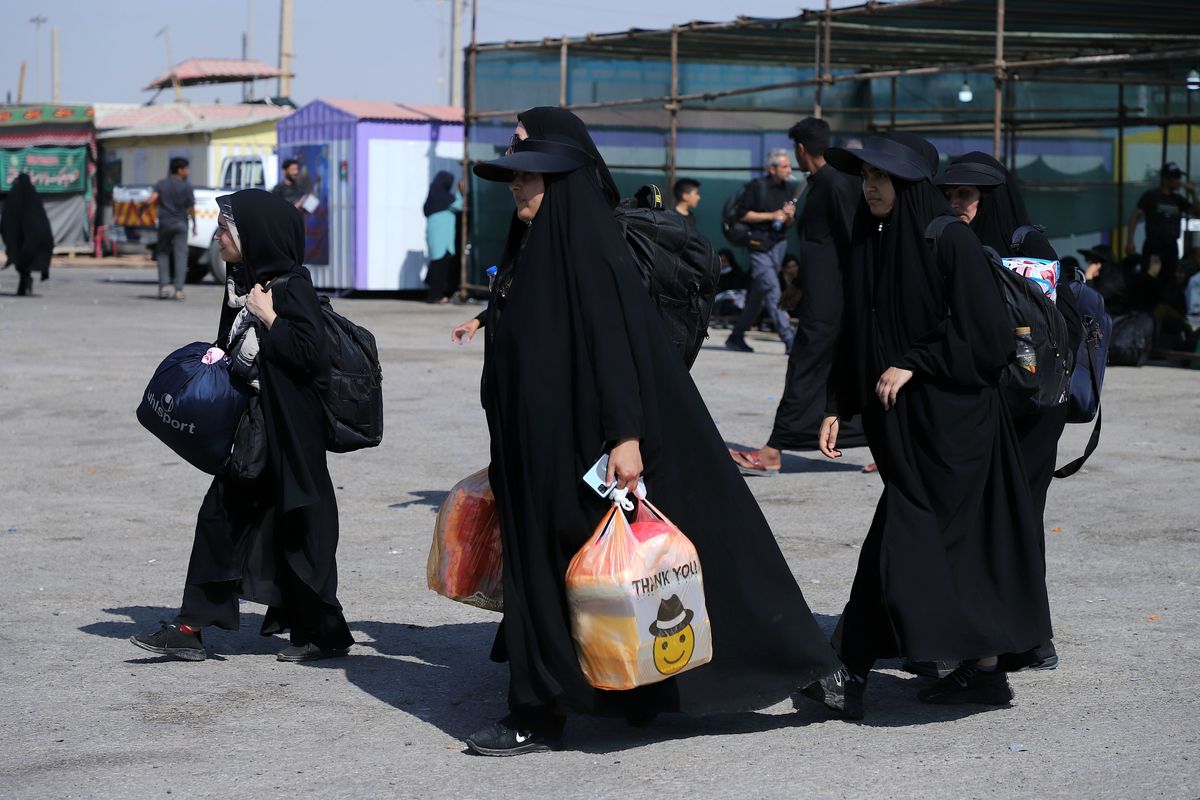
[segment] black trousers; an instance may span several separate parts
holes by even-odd
[[[426,302],[439,302],[443,299],[450,296],[458,286],[458,276],[456,270],[458,259],[457,254],[449,253],[439,259],[432,261],[428,269],[425,281],[429,288]]]
[[[268,635],[290,631],[291,644],[302,646],[311,643],[325,649],[338,649],[348,647],[354,642],[341,609],[326,603],[289,569],[285,568],[284,605],[268,607],[261,634]],[[229,630],[237,630],[239,626],[239,581],[223,581],[210,583],[185,585],[181,610],[173,622],[197,628],[215,626]]]

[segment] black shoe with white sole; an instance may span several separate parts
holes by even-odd
[[[152,633],[135,635],[129,640],[136,646],[153,653],[187,661],[202,661],[206,659],[206,653],[199,633],[184,633],[177,625],[164,622],[159,630]]]
[[[999,668],[1006,672],[1015,672],[1027,670],[1051,670],[1056,669],[1059,663],[1059,657],[1052,640],[1023,653],[1007,654],[999,656]]]
[[[1008,681],[1006,673],[997,668],[991,671],[984,671],[972,664],[964,664],[944,678],[918,692],[918,698],[925,703],[954,705],[963,704],[1008,705],[1014,697],[1014,693]]]
[[[554,722],[538,726],[521,725],[510,717],[507,717],[472,734],[465,740],[468,748],[473,752],[480,755],[501,757],[540,752],[548,752],[560,749],[562,724],[561,718],[557,718]]]
[[[283,662],[302,662],[346,656],[350,648],[336,648],[324,649],[314,644],[310,643],[303,645],[292,645],[277,654],[277,660]]]
[[[852,720],[861,720],[864,716],[864,700],[866,681],[843,668],[804,687],[801,692],[804,696],[822,703],[841,717]]]

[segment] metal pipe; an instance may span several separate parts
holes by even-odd
[[[999,159],[1000,151],[1001,127],[1003,104],[1003,91],[1005,83],[1004,46],[1005,0],[996,0],[996,24],[995,41],[994,82],[993,148],[993,157]]]
[[[1124,209],[1125,151],[1124,132],[1125,124],[1124,83],[1118,86],[1118,129],[1117,152],[1114,167],[1116,175],[1116,200],[1117,222],[1114,235],[1114,252],[1119,258],[1124,251],[1126,231]]]
[[[1169,147],[1169,123],[1164,123],[1162,133],[1162,148],[1160,164],[1164,164],[1168,161]],[[1164,86],[1164,117],[1170,117],[1170,85]]]
[[[1104,64],[1122,64],[1181,59],[1200,55],[1200,47],[1181,50],[1131,54],[1129,53],[1005,62],[1005,70],[1053,66],[1088,66]],[[840,83],[883,78],[965,72],[990,72],[995,70],[995,61],[983,64],[961,65],[944,65],[928,67],[871,71],[831,76],[829,82]],[[819,85],[825,79],[818,78],[762,85],[718,92],[702,92],[678,95],[680,102],[695,100],[708,101],[716,99],[785,89]],[[666,103],[672,98],[661,96],[569,105],[569,109],[595,109]],[[474,115],[476,119],[516,115],[523,108],[478,113]]]
[[[560,51],[560,87],[559,106],[566,106],[568,98],[568,37],[564,35],[561,40]]]
[[[894,129],[896,125],[896,120],[897,88],[897,82],[898,78],[896,76],[892,76],[890,80],[891,100],[891,104],[890,123],[889,130]]]
[[[668,106],[670,118],[670,124],[667,157],[667,177],[668,189],[674,186],[676,178],[677,142],[678,132],[678,114],[680,105],[678,101],[679,76],[678,71],[678,53],[679,31],[677,27],[673,27],[671,34],[671,81],[670,86],[671,100]]]
[[[477,12],[478,0],[471,3],[471,34],[466,67],[466,106],[463,123],[462,181],[464,198],[461,220],[459,240],[460,272],[460,296],[465,300],[470,289],[482,288],[470,285],[468,279],[468,267],[469,263],[468,250],[472,208],[470,142],[470,128],[476,101],[476,55],[478,47],[477,38]]]
[[[818,89],[818,101],[815,116],[821,118],[821,104],[823,100],[823,87],[831,85],[831,71],[830,67],[831,53],[831,0],[825,0],[825,7],[823,37],[822,82]]]

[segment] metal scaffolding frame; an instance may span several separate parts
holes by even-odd
[[[522,109],[478,109],[476,92],[477,54],[491,52],[557,53],[560,72],[559,105],[575,111],[651,106],[669,112],[663,168],[671,185],[676,178],[679,111],[700,110],[719,99],[806,87],[815,89],[812,109],[716,108],[722,113],[765,112],[825,115],[832,111],[866,113],[870,130],[921,129],[930,123],[896,120],[896,114],[940,113],[964,119],[937,125],[940,131],[992,133],[993,156],[1014,165],[1019,132],[1117,127],[1119,159],[1115,166],[1118,222],[1115,228],[1123,232],[1124,128],[1130,124],[1162,126],[1165,156],[1170,125],[1186,124],[1189,162],[1192,124],[1198,124],[1184,72],[1200,64],[1200,0],[1142,0],[1133,11],[1125,0],[878,0],[836,9],[826,0],[824,8],[781,19],[742,17],[724,23],[695,21],[662,29],[632,29],[624,32],[483,44],[477,43],[474,5],[467,59],[463,172],[470,170],[469,145],[472,125],[484,120],[515,117]],[[582,103],[568,102],[570,55],[662,60],[670,63],[669,94]],[[680,92],[680,61],[758,65],[779,63],[779,53],[805,53],[811,48],[811,56],[811,78],[708,92]],[[990,74],[993,84],[992,109],[918,109],[897,107],[897,78],[946,74]],[[1018,109],[1014,103],[1014,86],[1020,82],[1074,83],[1118,86],[1117,108]],[[836,84],[890,79],[890,108],[862,107],[830,108],[825,91]],[[1163,114],[1151,116],[1125,105],[1126,85],[1165,87]],[[467,287],[468,199],[464,211],[461,257],[462,286]],[[1181,115],[1170,112],[1170,87],[1184,88],[1188,110]],[[991,119],[969,119],[989,112]]]

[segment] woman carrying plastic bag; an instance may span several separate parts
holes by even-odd
[[[759,709],[787,699],[797,688],[836,671],[839,663],[816,623],[763,516],[735,466],[697,390],[669,342],[611,213],[619,194],[583,123],[567,110],[540,108],[522,113],[511,155],[474,168],[481,178],[507,182],[517,206],[486,314],[456,329],[452,337],[465,342],[484,324],[485,344],[482,397],[491,436],[490,484],[496,499],[503,551],[504,617],[491,655],[509,664],[509,716],[467,737],[468,746],[478,754],[509,755],[559,747],[567,711],[645,720],[660,712],[702,713]],[[579,479],[603,452],[611,453],[608,478],[626,488],[644,474],[649,493],[694,544],[701,564],[714,654],[712,662],[632,691],[598,690],[585,677],[572,637],[565,577],[569,564],[610,506]]]

